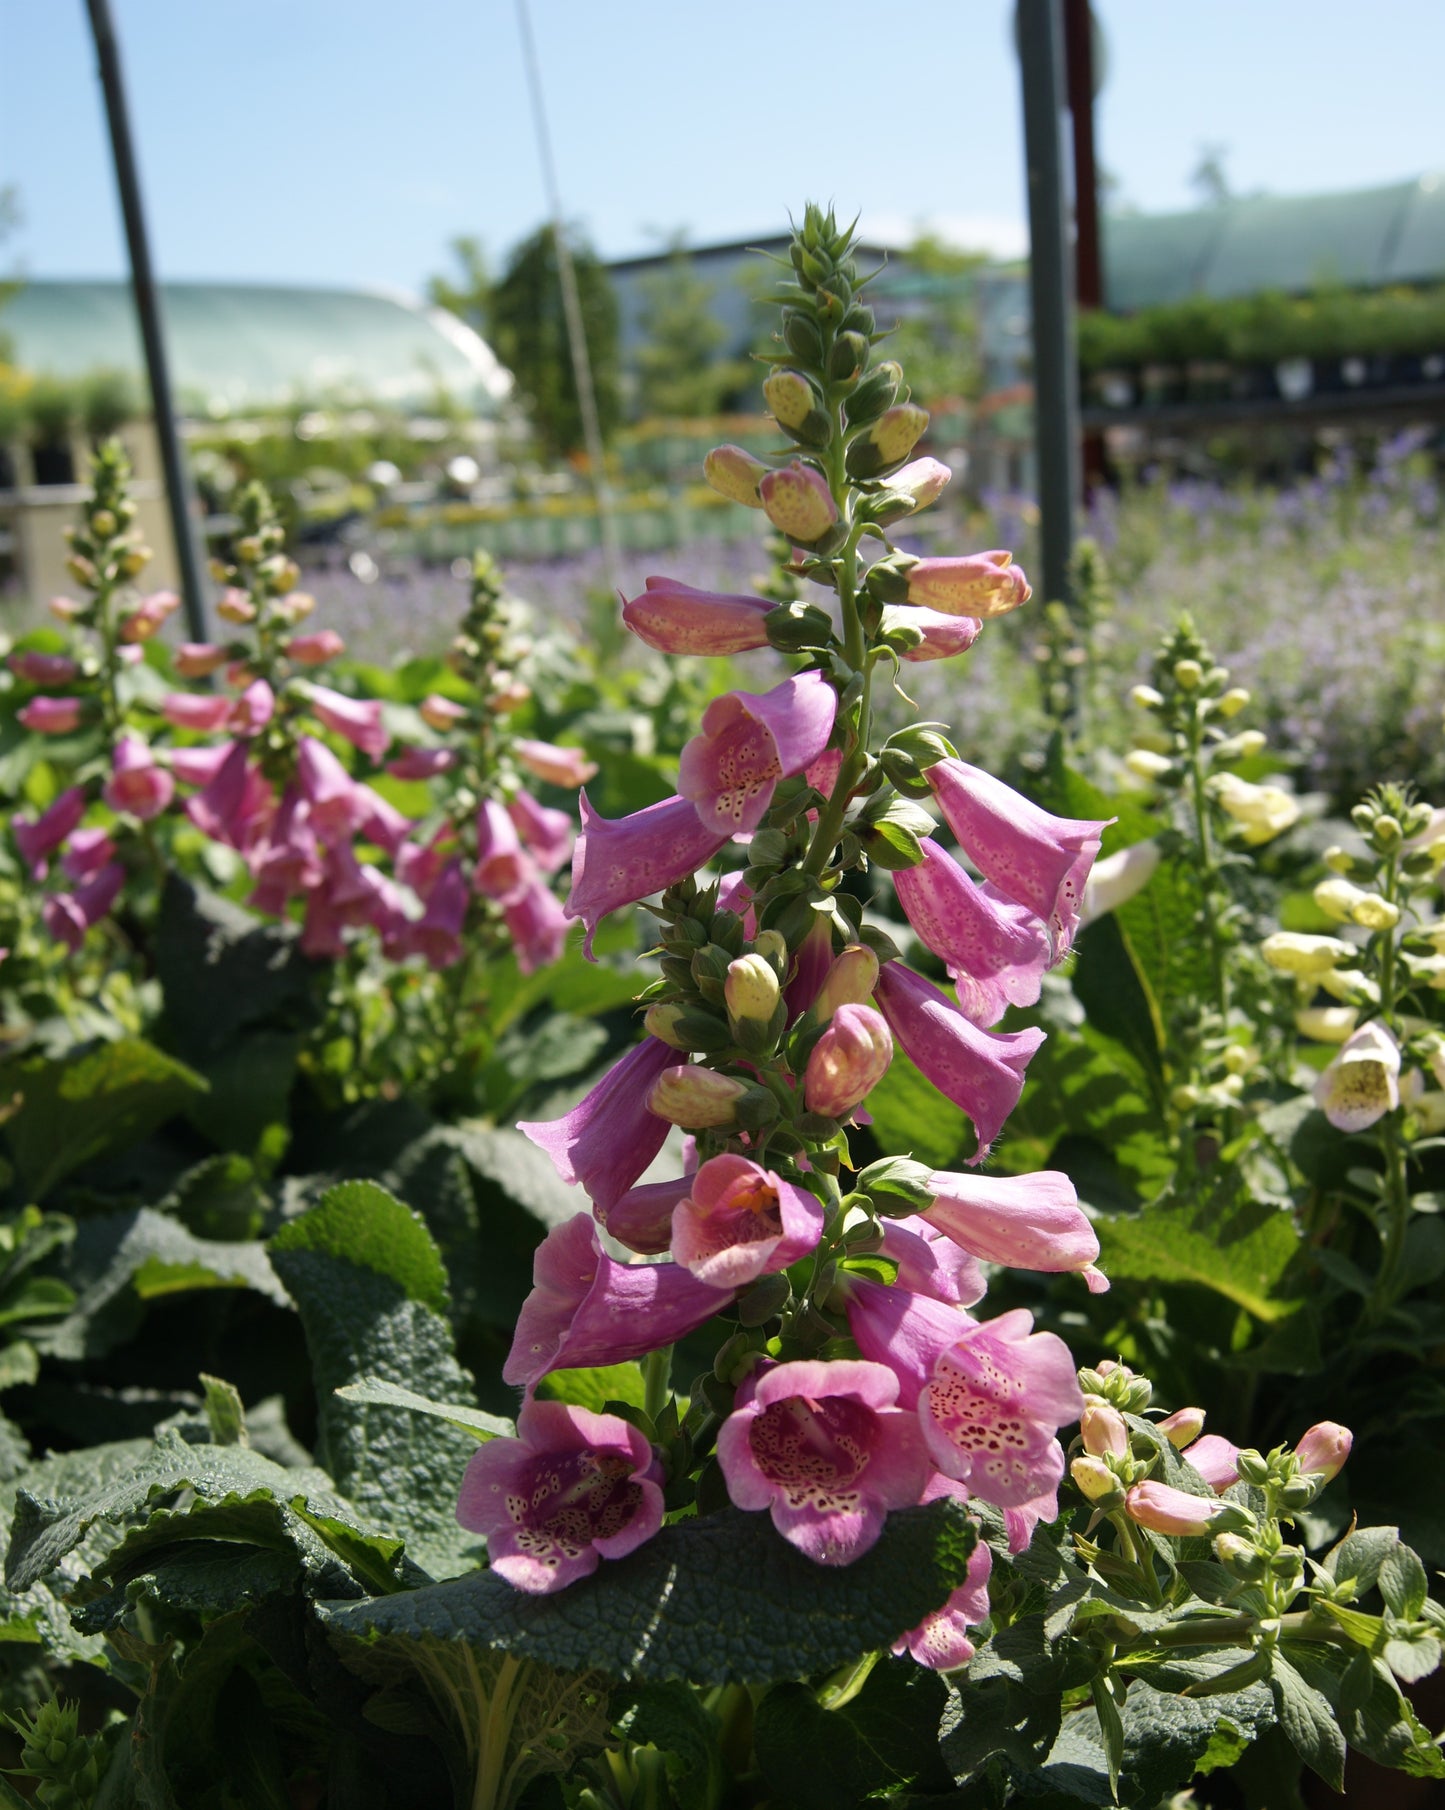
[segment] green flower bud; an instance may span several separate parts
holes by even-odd
[[[1189,691],[1197,690],[1204,678],[1204,669],[1199,661],[1192,659],[1180,659],[1174,664],[1173,671],[1174,681],[1183,689]]]
[[[876,366],[861,379],[846,404],[847,423],[851,427],[858,427],[875,420],[894,404],[903,377],[902,368],[894,361],[885,361]]]
[[[761,954],[754,953],[736,958],[728,967],[724,990],[725,1000],[730,1020],[735,1024],[746,1022],[766,1024],[771,1020],[780,998],[779,978],[772,964]]]

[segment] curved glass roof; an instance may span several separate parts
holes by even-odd
[[[405,296],[374,292],[223,283],[167,283],[161,287],[167,346],[178,405],[189,414],[232,413],[300,404],[350,400],[386,403],[411,412],[426,411],[442,392],[452,401],[491,416],[512,382],[482,339],[455,316]],[[142,381],[145,365],[131,291],[127,282],[27,281],[0,315],[0,329],[21,369],[73,379],[100,370],[122,371]]]

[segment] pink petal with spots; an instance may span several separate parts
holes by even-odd
[[[1043,975],[1051,964],[1050,940],[1042,921],[1025,908],[999,897],[990,887],[977,884],[931,837],[922,839],[923,863],[893,872],[893,880],[900,904],[921,941],[944,961],[956,986],[960,1007],[974,1023],[986,1027],[996,1023],[1009,1005],[1029,1006],[1039,1000]]]
[[[891,1219],[882,1219],[882,1254],[898,1263],[896,1281],[898,1288],[957,1306],[971,1306],[986,1293],[986,1282],[977,1260],[945,1234],[920,1217],[906,1223]]]
[[[592,960],[592,941],[601,919],[613,911],[657,893],[698,870],[720,849],[728,833],[705,828],[690,801],[674,796],[621,819],[611,821],[596,814],[584,792],[579,796],[582,827],[573,851],[571,889],[563,909],[569,918],[581,918],[588,929],[583,952]]]
[[[730,692],[712,700],[703,716],[701,730],[683,748],[679,770],[679,793],[695,805],[700,823],[724,837],[757,829],[769,806],[778,780],[803,772],[826,747],[836,712],[836,692],[820,672],[807,672],[788,679],[763,695]]]
[[[944,1605],[893,1645],[892,1652],[899,1657],[906,1652],[919,1663],[937,1671],[951,1671],[967,1664],[977,1650],[968,1637],[968,1629],[982,1623],[990,1613],[988,1585],[993,1559],[992,1550],[981,1538],[970,1555],[965,1582],[952,1592]]]
[[[817,1246],[824,1226],[823,1208],[812,1194],[737,1153],[724,1153],[701,1165],[671,1216],[671,1257],[711,1286],[735,1288],[784,1269]]]

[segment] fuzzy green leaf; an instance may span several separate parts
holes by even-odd
[[[497,1436],[515,1436],[515,1426],[512,1421],[471,1406],[433,1401],[409,1389],[374,1376],[365,1376],[355,1383],[339,1387],[335,1393],[346,1401],[401,1408],[438,1418],[470,1434],[481,1444]]]
[[[1336,1791],[1342,1790],[1346,1744],[1329,1699],[1303,1676],[1282,1653],[1276,1653],[1272,1667],[1272,1677],[1279,1720],[1291,1744],[1307,1766],[1318,1774]]]

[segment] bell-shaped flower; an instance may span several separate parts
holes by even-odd
[[[226,743],[218,746],[204,745],[171,748],[168,753],[171,769],[176,778],[185,784],[203,788],[213,780],[231,752],[234,744]]]
[[[1018,1506],[1056,1487],[1064,1472],[1064,1455],[1055,1435],[1059,1427],[1077,1420],[1085,1408],[1073,1359],[1065,1343],[1054,1334],[1033,1332],[1032,1314],[1020,1308],[966,1328],[952,1346],[938,1356],[919,1402],[919,1413],[930,1454],[938,1470],[965,1483],[972,1493],[999,1507]]]
[[[162,813],[170,804],[175,788],[174,777],[168,770],[157,765],[149,745],[138,737],[126,734],[119,738],[114,748],[111,774],[103,789],[104,800],[117,812],[124,812],[142,821],[150,821]]]
[[[335,754],[316,738],[302,735],[297,746],[296,783],[309,808],[309,818],[317,833],[329,843],[347,838],[359,827],[362,808],[355,783]]]
[[[604,1212],[599,1209],[597,1216],[610,1236],[631,1251],[648,1256],[666,1254],[671,1250],[673,1214],[678,1205],[690,1192],[693,1177],[689,1174],[669,1181],[636,1184]]]
[[[621,618],[630,631],[649,646],[662,653],[678,655],[728,655],[768,646],[766,619],[775,605],[760,597],[706,592],[665,577],[648,577],[642,595],[624,602]]]
[[[109,914],[124,883],[125,871],[119,862],[109,861],[72,892],[57,892],[47,895],[42,906],[42,919],[49,933],[73,953],[79,949],[89,928]]]
[[[534,861],[544,872],[553,873],[566,863],[572,851],[574,835],[574,822],[567,812],[542,805],[528,791],[520,790],[508,802],[506,809],[524,845]]]
[[[304,687],[304,693],[316,717],[328,728],[348,741],[374,761],[380,761],[391,739],[383,721],[382,704],[376,700],[358,700],[319,684],[309,683]]]
[[[854,1110],[883,1079],[893,1058],[893,1040],[884,1017],[870,1006],[846,1003],[839,1006],[808,1056],[804,1077],[804,1094],[807,1111],[839,1120]]]
[[[416,953],[420,954],[433,970],[442,970],[460,960],[463,953],[461,935],[470,903],[470,895],[459,859],[453,858],[445,862],[429,892],[423,917],[409,928],[409,946]]]
[[[1391,1031],[1378,1020],[1371,1020],[1351,1034],[1316,1082],[1312,1095],[1331,1124],[1347,1133],[1365,1130],[1399,1105],[1400,1048]]]
[[[968,1175],[933,1170],[926,1185],[934,1192],[934,1201],[921,1216],[975,1257],[1003,1266],[1049,1272],[1082,1271],[1092,1266],[1099,1255],[1099,1240],[1079,1203],[1073,1182],[1063,1172],[1043,1171],[1018,1176]]]
[[[247,684],[231,709],[230,725],[237,735],[251,736],[259,733],[273,717],[275,706],[275,696],[271,687],[264,679],[256,678]]]
[[[408,781],[427,780],[449,771],[459,763],[460,755],[452,749],[411,747],[385,764],[387,771],[395,777]]]
[[[769,472],[759,480],[759,494],[765,514],[774,527],[797,545],[805,546],[820,539],[838,521],[838,511],[827,481],[815,468],[797,459],[782,468]]]
[[[556,961],[564,948],[569,927],[560,902],[539,876],[532,876],[518,895],[503,904],[503,914],[517,964],[522,974],[530,974]]]
[[[415,827],[414,822],[364,782],[353,782],[353,793],[357,830],[365,839],[394,856]]]
[[[988,1586],[993,1560],[992,1548],[980,1537],[969,1557],[965,1581],[952,1592],[944,1604],[891,1646],[895,1657],[908,1653],[918,1663],[936,1671],[953,1671],[969,1663],[976,1651],[967,1631],[988,1619],[990,1608]],[[924,1502],[936,1497],[925,1489]],[[952,1493],[943,1487],[936,1494]]]
[[[346,650],[343,638],[334,629],[327,628],[289,638],[282,646],[287,657],[298,664],[312,666],[324,664],[337,657]]]
[[[1352,1448],[1353,1436],[1351,1430],[1337,1423],[1326,1421],[1314,1425],[1302,1436],[1294,1450],[1302,1473],[1321,1475],[1327,1481],[1333,1479],[1343,1467]]]
[[[535,739],[519,738],[512,743],[512,751],[516,759],[539,780],[570,790],[582,785],[597,772],[596,763],[588,759],[581,749],[559,746]]]
[[[950,615],[990,619],[1009,612],[1027,602],[1032,592],[1022,569],[1013,563],[1011,553],[1002,550],[962,556],[924,558],[908,569],[908,603],[924,605]]]
[[[696,1171],[686,1196],[679,1200],[671,1217],[670,1253],[674,1260],[713,1287],[740,1288],[762,1276],[782,1270],[817,1247],[824,1226],[823,1207],[812,1194],[740,1154],[725,1153],[708,1160]]]
[[[174,664],[177,672],[184,678],[196,679],[208,676],[225,664],[230,657],[230,649],[223,645],[208,643],[187,643],[181,644],[175,651]]]
[[[80,669],[78,663],[67,655],[46,653],[36,650],[19,650],[8,654],[6,661],[8,667],[24,682],[34,685],[66,685],[78,677]]]
[[[833,727],[838,697],[822,673],[812,671],[793,676],[763,695],[730,692],[713,699],[704,711],[700,732],[683,747],[679,765],[679,794],[694,804],[701,824],[720,837],[753,831],[763,821],[779,780],[802,773],[825,748]]]
[[[1300,806],[1295,797],[1278,786],[1254,784],[1231,772],[1217,772],[1208,781],[1210,795],[1225,813],[1241,828],[1243,841],[1248,845],[1257,846],[1272,839],[1293,825],[1300,817]]]
[[[169,693],[161,700],[160,711],[165,720],[178,728],[199,733],[215,733],[227,723],[234,707],[234,701],[223,694],[193,693]]]
[[[890,1509],[916,1504],[930,1469],[916,1417],[897,1406],[898,1381],[886,1367],[863,1360],[785,1362],[758,1374],[749,1395],[726,1420],[718,1434],[716,1454],[732,1503],[746,1511],[768,1510],[779,1533],[817,1564],[848,1565],[876,1544]]]
[[[20,852],[33,876],[43,879],[48,871],[48,857],[69,838],[84,816],[87,802],[83,788],[72,786],[61,793],[47,809],[33,820],[16,816],[11,818],[11,826]]]
[[[920,840],[925,859],[916,866],[895,871],[892,877],[900,904],[921,941],[943,960],[956,987],[960,1007],[973,1022],[985,1028],[997,1022],[1009,1005],[1029,1006],[1039,999],[1043,975],[1051,964],[1050,942],[1041,920],[1027,908],[999,895],[987,882],[979,886],[931,837]]]
[[[920,1216],[905,1221],[882,1218],[881,1254],[897,1264],[896,1284],[899,1290],[919,1294],[957,1306],[971,1306],[986,1293],[986,1282],[977,1260]]]
[[[79,829],[72,835],[61,861],[62,868],[69,877],[79,882],[90,879],[115,856],[115,845],[106,832],[101,828]]]
[[[1003,1514],[1009,1552],[1014,1555],[1027,1550],[1032,1541],[1035,1529],[1041,1521],[1051,1523],[1059,1518],[1057,1486],[1021,1505],[1004,1507]]]
[[[971,1163],[981,1162],[1020,1097],[1027,1064],[1044,1039],[1044,1033],[1035,1028],[997,1035],[981,1030],[936,987],[895,960],[882,965],[874,996],[896,1039],[912,1062],[935,1087],[970,1117],[977,1131],[979,1147]]]
[[[706,828],[691,801],[675,796],[620,819],[604,819],[595,813],[584,791],[580,797],[581,827],[573,852],[571,889],[563,909],[569,918],[581,918],[587,929],[583,952],[592,959],[592,942],[601,919],[611,912],[644,899],[689,876],[706,863],[726,841],[728,832]]]
[[[125,643],[138,644],[153,637],[172,613],[180,607],[180,597],[172,591],[161,591],[143,598],[135,607],[124,614],[119,621],[118,632],[120,640]]]
[[[883,1284],[858,1274],[843,1272],[835,1291],[842,1297],[851,1334],[862,1355],[870,1361],[885,1364],[899,1379],[899,1399],[904,1407],[916,1406],[929,1382],[937,1359],[977,1322],[961,1307],[939,1296],[939,1291],[913,1293],[908,1287]]]
[[[622,1558],[654,1535],[661,1525],[664,1510],[661,1466],[644,1434],[625,1420],[565,1403],[528,1399],[517,1418],[518,1438],[493,1438],[472,1455],[464,1475],[456,1513],[461,1526],[486,1537],[489,1568],[519,1590],[535,1594],[552,1593],[595,1571],[601,1559]]]
[[[679,1053],[655,1038],[647,1037],[620,1059],[571,1112],[554,1121],[520,1123],[517,1128],[550,1157],[563,1182],[581,1185],[601,1217],[630,1189],[661,1150],[667,1134],[667,1123],[647,1109],[646,1096],[662,1072],[679,1064]]]
[[[1125,1497],[1125,1509],[1130,1518],[1140,1525],[1160,1534],[1184,1537],[1207,1534],[1215,1518],[1223,1512],[1225,1506],[1212,1497],[1197,1496],[1158,1481],[1145,1481],[1128,1488]]]
[[[622,1264],[603,1253],[592,1217],[582,1213],[554,1228],[534,1253],[534,1287],[522,1306],[502,1373],[506,1382],[529,1389],[553,1369],[603,1366],[633,1360],[684,1337],[730,1304],[734,1292],[704,1284],[681,1266],[671,1263]]]
[[[1026,907],[1049,926],[1058,955],[1070,949],[1078,922],[1081,896],[1108,821],[1063,819],[1041,809],[1003,782],[961,760],[947,758],[927,768],[926,778],[947,824],[977,868],[1009,898]]]
[[[955,657],[967,651],[974,644],[984,625],[978,617],[950,615],[923,607],[904,607],[885,614],[885,625],[895,618],[922,636],[922,640],[901,651],[901,659],[913,663],[926,663]]]
[[[283,915],[291,898],[320,885],[325,875],[325,864],[311,820],[310,808],[296,784],[287,787],[274,819],[248,852],[248,861],[257,883],[250,902],[255,909],[274,915]]]
[[[16,712],[17,720],[28,730],[34,733],[48,735],[68,734],[80,726],[83,713],[83,701],[79,698],[36,696]]]
[[[516,826],[502,803],[489,797],[481,802],[476,825],[478,857],[473,874],[473,883],[479,893],[501,904],[519,897],[535,874],[535,867],[522,847]]]
[[[1157,840],[1151,838],[1135,843],[1095,862],[1086,881],[1079,917],[1080,928],[1121,907],[1147,886],[1158,866],[1161,856]]]
[[[1216,1493],[1221,1493],[1239,1480],[1238,1461],[1240,1449],[1223,1437],[1212,1433],[1195,1439],[1184,1447],[1181,1456]]]

